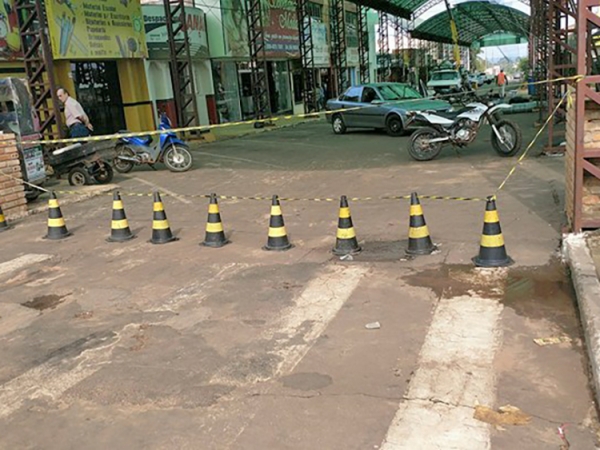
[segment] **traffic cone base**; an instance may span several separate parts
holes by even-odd
[[[272,199],[272,203],[269,224],[268,239],[267,243],[263,248],[263,250],[272,251],[283,251],[288,250],[294,246],[289,241],[286,230],[278,196],[274,195]]]
[[[340,200],[340,206],[335,247],[331,250],[336,256],[353,255],[360,253],[362,249],[358,244],[352,220],[348,203],[346,196],[342,196]]]
[[[163,244],[179,240],[172,234],[159,192],[154,193],[153,215],[152,236],[149,242],[153,244]]]
[[[113,198],[111,229],[111,235],[106,240],[109,242],[126,242],[136,237],[131,231],[126,216],[121,198],[119,192],[115,192]]]
[[[421,204],[416,193],[412,193],[411,196],[410,215],[409,232],[408,247],[405,252],[409,255],[427,255],[438,249],[436,248],[431,239],[428,228],[425,221]]]
[[[502,267],[510,265],[515,262],[507,254],[500,225],[498,213],[496,207],[495,201],[492,197],[488,197],[486,205],[486,209],[484,217],[484,223],[483,232],[481,237],[479,254],[471,259],[477,267]]]
[[[72,233],[68,231],[56,196],[54,192],[52,192],[48,205],[48,229],[47,234],[43,239],[54,240],[59,240],[71,236]]]
[[[0,208],[0,232],[6,231],[12,228],[12,226],[8,224],[7,220],[6,220],[1,207]]]
[[[214,248],[219,248],[229,243],[225,235],[222,223],[216,194],[211,194],[208,212],[208,217],[206,227],[205,239],[201,244],[201,245]]]

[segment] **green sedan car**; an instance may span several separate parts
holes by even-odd
[[[407,84],[397,83],[373,83],[351,87],[337,99],[330,99],[326,105],[328,123],[331,123],[335,134],[344,134],[348,128],[372,128],[385,130],[390,136],[401,136],[412,128],[407,126],[408,118],[408,113],[423,111],[451,111],[451,105],[447,101],[426,99],[416,90]]]

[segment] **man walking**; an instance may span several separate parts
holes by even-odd
[[[78,101],[71,97],[66,89],[60,87],[57,91],[58,98],[64,105],[64,111],[66,124],[69,129],[69,135],[71,138],[84,137],[90,136],[93,127],[89,120],[89,118]]]
[[[505,97],[505,93],[506,77],[504,73],[503,69],[501,69],[500,72],[497,77],[497,84],[500,88],[500,97],[503,98]]]

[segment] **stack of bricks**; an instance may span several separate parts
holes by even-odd
[[[27,206],[22,179],[21,167],[15,137],[13,134],[0,134],[0,202],[4,215],[8,218],[13,218],[22,216],[27,213]]]

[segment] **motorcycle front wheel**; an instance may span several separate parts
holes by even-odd
[[[192,156],[188,149],[180,145],[172,144],[171,145],[164,154],[163,160],[168,169],[174,172],[184,172],[190,169],[193,163]]]
[[[412,158],[418,161],[426,161],[431,160],[438,156],[442,149],[442,142],[429,143],[429,140],[441,137],[440,133],[436,130],[432,128],[427,127],[418,130],[412,135],[408,150],[409,153]]]
[[[130,147],[122,145],[116,146],[116,156],[113,161],[113,165],[116,171],[120,173],[128,173],[134,168],[134,163],[130,161],[124,161],[119,159],[119,156],[122,156],[130,158],[134,157],[135,153]]]
[[[522,137],[520,127],[513,122],[506,120],[500,120],[496,126],[496,128],[501,136],[504,143],[502,143],[494,131],[492,129],[491,139],[492,145],[494,149],[500,156],[505,157],[513,156],[520,151],[522,143]]]

